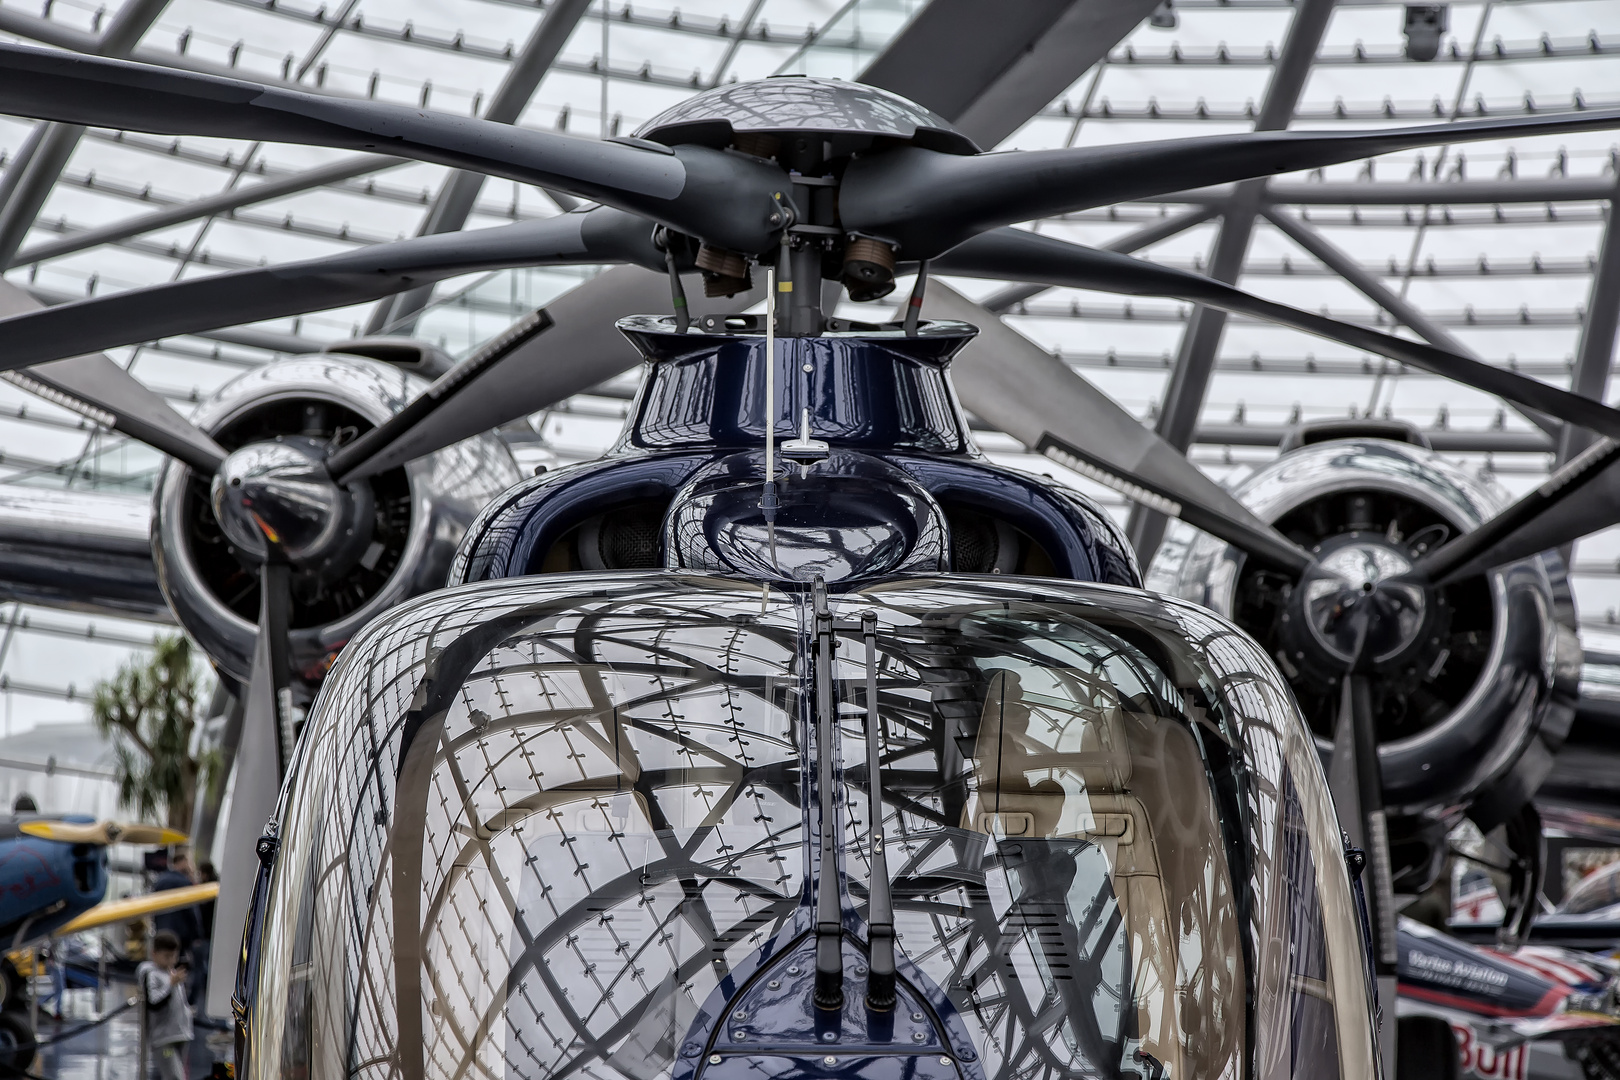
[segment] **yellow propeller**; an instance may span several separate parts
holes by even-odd
[[[86,843],[104,845],[123,843],[143,845],[171,845],[185,843],[187,835],[176,830],[150,824],[113,822],[73,823],[56,820],[36,820],[19,823],[19,831],[36,837],[68,843]]]
[[[53,937],[60,937],[109,924],[174,910],[217,899],[220,884],[216,882],[202,884],[103,903],[83,913],[53,932]]]

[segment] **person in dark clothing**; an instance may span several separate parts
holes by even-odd
[[[199,915],[196,905],[157,915],[154,920],[157,930],[173,933],[179,942],[182,957],[189,953],[193,944],[201,935]],[[180,848],[171,859],[170,869],[159,874],[154,878],[152,892],[159,892],[192,886],[196,883],[188,853]]]
[[[200,1003],[206,990],[210,962],[215,906],[215,902],[211,900],[198,905],[196,909],[198,920],[198,936],[191,946],[192,961],[188,989],[190,1000]],[[198,864],[198,884],[216,883],[219,879],[216,869],[211,862],[203,861]]]

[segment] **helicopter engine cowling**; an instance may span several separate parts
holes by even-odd
[[[1431,837],[1465,811],[1488,830],[1518,810],[1544,778],[1573,718],[1581,656],[1566,568],[1558,552],[1547,552],[1426,592],[1411,605],[1407,622],[1387,621],[1384,641],[1369,640],[1372,693],[1386,808]],[[1314,554],[1335,585],[1397,576],[1419,556],[1498,513],[1510,499],[1497,485],[1453,465],[1426,447],[1374,437],[1305,444],[1256,471],[1233,490],[1242,503]],[[1330,753],[1347,657],[1343,643],[1326,638],[1297,613],[1316,593],[1294,596],[1294,589],[1316,590],[1329,603],[1333,594],[1312,574],[1300,582],[1246,562],[1241,551],[1177,522],[1147,574],[1148,588],[1195,600],[1231,618],[1266,647],[1289,681],[1326,761]],[[1424,854],[1409,851],[1405,869],[1422,885]]]
[[[354,633],[381,612],[413,596],[443,586],[448,565],[469,523],[495,494],[519,480],[518,469],[500,438],[486,433],[344,488],[351,512],[342,520],[342,534],[292,564],[290,659],[293,675],[307,687],[319,682],[336,653]],[[396,413],[429,384],[397,366],[356,355],[330,353],[272,362],[231,380],[200,406],[193,420],[236,456],[252,458],[251,447],[266,456],[352,439]],[[179,622],[226,675],[245,682],[250,673],[259,612],[258,553],[245,551],[240,531],[221,524],[213,508],[211,486],[217,481],[170,459],[161,468],[154,495],[153,556],[163,594]]]

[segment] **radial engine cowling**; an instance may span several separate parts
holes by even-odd
[[[318,683],[335,654],[357,630],[381,612],[414,595],[443,586],[448,565],[469,523],[490,498],[520,478],[506,445],[493,435],[483,435],[359,482],[348,493],[359,510],[344,525],[355,534],[327,548],[327,558],[292,566],[291,666],[306,686]],[[269,363],[230,381],[199,408],[193,419],[229,451],[254,443],[273,448],[278,438],[300,445],[324,445],[334,438],[347,442],[391,416],[429,384],[395,366],[359,356],[324,354]],[[260,603],[256,558],[238,548],[216,518],[210,504],[211,479],[171,460],[162,467],[154,496],[153,554],[161,587],[179,622],[227,675],[248,680]]]
[[[1554,551],[1417,595],[1409,620],[1367,646],[1372,652],[1372,693],[1387,808],[1441,824],[1465,809],[1487,828],[1514,812],[1543,780],[1572,720],[1581,655],[1565,565]],[[1334,590],[1398,575],[1419,555],[1498,513],[1509,501],[1505,492],[1420,446],[1372,438],[1315,443],[1285,454],[1247,479],[1233,492],[1244,504],[1316,556],[1320,572],[1300,582],[1246,564],[1242,554],[1220,541],[1180,524],[1170,533],[1146,580],[1149,588],[1193,599],[1230,617],[1265,646],[1289,681],[1325,756],[1329,750],[1346,662],[1345,646],[1299,615],[1313,603],[1331,603]]]

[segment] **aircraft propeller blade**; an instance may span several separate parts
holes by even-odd
[[[652,221],[609,208],[597,208],[538,221],[469,232],[432,235],[358,249],[317,259],[184,280],[61,305],[0,320],[0,369],[23,367],[101,349],[374,300],[414,286],[465,273],[523,266],[634,262],[662,271],[665,258],[651,245]],[[113,409],[85,393],[85,399],[113,413]]]
[[[51,939],[59,939],[111,924],[164,913],[215,900],[219,892],[218,882],[211,882],[104,902],[84,912],[51,932]]]
[[[188,839],[187,834],[175,829],[142,823],[112,823],[115,830],[116,842],[143,845],[165,846],[184,843]]]
[[[1465,533],[1420,558],[1413,569],[1439,585],[1561,546],[1620,521],[1620,453],[1620,442],[1604,437],[1552,473],[1538,487],[1471,532]],[[1597,493],[1587,490],[1596,482],[1601,486]]]
[[[32,393],[87,418],[120,431],[209,474],[225,459],[225,451],[211,438],[106,356],[97,353],[68,357],[27,370],[7,372],[1,377]],[[42,309],[44,305],[24,290],[0,278],[0,318]]]
[[[1350,796],[1343,799],[1346,817],[1351,806],[1360,836],[1356,838],[1364,849],[1370,881],[1367,891],[1370,902],[1376,966],[1380,975],[1392,974],[1396,958],[1396,909],[1394,900],[1391,857],[1383,798],[1383,785],[1375,721],[1372,711],[1370,675],[1359,669],[1366,631],[1365,611],[1350,610],[1343,617],[1360,620],[1356,659],[1342,679],[1340,713],[1336,727],[1330,772],[1349,786],[1334,791],[1337,802],[1341,791]]]
[[[1353,131],[1269,130],[1142,143],[1020,151],[966,156],[909,146],[857,158],[846,171],[838,194],[842,227],[893,239],[905,259],[932,259],[973,235],[1014,223],[1173,192],[1322,167],[1406,149],[1452,143],[1620,128],[1620,110],[1463,121],[1449,124]]]
[[[1546,414],[1610,436],[1620,437],[1620,411],[1548,384],[1423,343],[1378,332],[1260,298],[1207,277],[1009,227],[972,238],[930,264],[934,272],[998,278],[1129,295],[1165,297],[1205,304],[1286,326],[1395,359]]]
[[[449,403],[479,376],[521,346],[556,325],[543,307],[520,320],[488,342],[437,380],[423,393],[386,421],[330,455],[326,461],[327,469],[336,482],[344,484],[370,476],[379,470],[370,466],[393,445],[430,418],[432,414]],[[418,457],[433,451],[419,448]]]
[[[214,938],[229,955],[239,947],[259,867],[255,846],[275,808],[281,782],[290,761],[293,735],[286,697],[288,684],[287,631],[290,602],[288,566],[273,555],[261,566],[261,608],[251,676],[246,692],[241,739],[235,758],[230,806],[220,868],[220,891],[215,910]],[[229,1016],[233,979],[217,966],[208,986],[207,1012],[215,1016]]]
[[[1309,554],[1251,512],[1171,446],[1081,376],[971,300],[935,278],[928,287],[923,306],[928,318],[956,319],[979,325],[980,334],[953,363],[953,380],[964,403],[975,414],[1039,452],[1118,491],[1210,532],[1262,561],[1297,575],[1313,562]]]
[[[184,843],[187,839],[186,834],[173,829],[140,823],[123,823],[112,821],[77,823],[54,820],[31,820],[18,824],[19,831],[34,836],[59,842],[95,844],[104,846],[116,843],[162,846]]]
[[[58,122],[166,134],[261,140],[368,151],[432,162],[554,189],[654,218],[670,227],[733,250],[758,251],[768,247],[783,222],[774,194],[782,189],[782,171],[757,159],[694,145],[671,148],[635,139],[596,140],[371,100],[353,99],[102,57],[0,43],[0,113]]]

